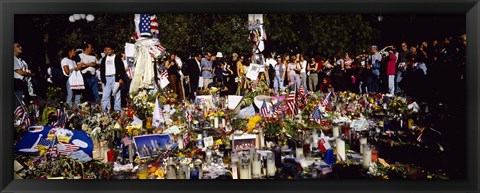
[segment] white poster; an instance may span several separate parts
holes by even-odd
[[[256,80],[257,80],[259,72],[260,72],[261,66],[259,64],[255,64],[251,63],[249,67],[248,71],[246,75],[246,77],[250,79],[255,81]]]

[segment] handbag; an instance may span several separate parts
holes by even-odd
[[[69,79],[68,80],[70,84],[70,88],[73,90],[80,90],[85,89],[83,77],[80,71],[73,71],[70,75]]]

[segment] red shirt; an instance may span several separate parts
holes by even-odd
[[[396,54],[390,53],[389,56],[389,60],[387,64],[387,75],[395,75],[396,73],[396,63],[397,59],[395,55]]]

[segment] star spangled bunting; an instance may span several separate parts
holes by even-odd
[[[269,115],[269,111],[266,103],[266,100],[264,100],[260,109],[260,115],[263,117],[267,117]]]
[[[316,105],[311,115],[310,116],[310,120],[313,121],[318,122],[316,123],[321,124],[321,120],[322,116],[320,111],[318,107],[318,105]]]
[[[58,151],[60,155],[68,155],[68,153],[78,150],[80,147],[78,145],[74,145],[69,143],[63,143],[59,142],[61,143],[57,144]]]

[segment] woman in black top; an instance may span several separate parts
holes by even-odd
[[[230,95],[235,95],[238,88],[238,84],[235,81],[235,80],[238,76],[237,72],[237,68],[238,54],[234,53],[232,56],[232,58],[227,64],[227,69],[230,69],[230,73],[229,78],[226,84],[228,91]]]

